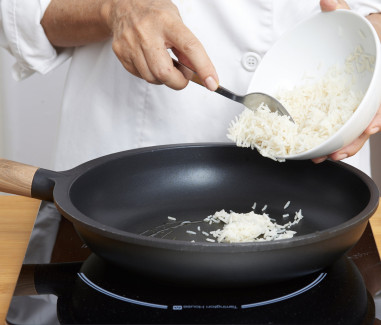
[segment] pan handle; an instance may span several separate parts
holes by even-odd
[[[38,168],[36,167],[20,163],[4,159],[0,159],[0,191],[12,194],[22,195],[23,196],[32,197],[31,192],[31,187],[33,180],[35,174]]]
[[[25,164],[4,159],[0,159],[0,191],[8,193],[45,200],[53,201],[53,190],[55,183],[54,178],[58,173],[40,168]]]

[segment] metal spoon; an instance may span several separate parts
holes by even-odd
[[[285,115],[289,117],[290,121],[294,122],[294,121],[289,113],[286,109],[278,100],[271,96],[263,93],[252,93],[242,96],[238,95],[223,87],[219,85],[215,92],[225,97],[242,104],[246,107],[254,111],[263,103],[267,105],[272,112],[277,112],[281,115]],[[175,59],[172,59],[175,67],[182,72],[185,78],[202,86],[204,86],[197,73]]]

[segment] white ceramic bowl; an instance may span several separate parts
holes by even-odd
[[[360,73],[356,72],[354,89],[363,91],[364,97],[358,108],[347,122],[333,135],[319,145],[307,151],[297,154],[278,158],[295,159],[311,159],[327,155],[336,151],[355,140],[366,128],[373,118],[381,103],[381,72],[380,41],[373,27],[367,19],[349,10],[338,10],[331,12],[319,13],[299,24],[291,31],[284,34],[266,54],[258,67],[250,84],[248,92],[263,92],[275,96],[280,89],[293,87],[295,85],[300,85],[306,73],[321,76],[335,64],[344,64],[345,60],[358,46],[362,47],[365,53],[373,55],[375,59],[373,70]]]

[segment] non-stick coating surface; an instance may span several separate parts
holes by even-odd
[[[262,278],[269,281],[292,277],[315,271],[329,264],[346,252],[360,237],[368,219],[377,206],[378,192],[372,181],[358,171],[341,164],[329,162],[317,165],[309,161],[289,161],[281,163],[262,157],[255,151],[228,145],[194,145],[190,146],[172,146],[115,155],[100,163],[90,163],[84,174],[82,169],[70,186],[69,193],[71,203],[80,213],[101,225],[101,231],[79,216],[69,216],[84,239],[94,252],[118,264],[140,272],[146,272],[167,278],[203,281],[211,274],[217,275],[216,283],[238,276],[233,282],[258,281]],[[219,245],[206,242],[204,235],[197,231],[198,226],[207,231],[212,229],[202,221],[205,217],[222,209],[238,212],[250,212],[255,202],[257,214],[267,205],[265,212],[282,224],[291,220],[300,208],[304,217],[292,230],[298,231],[295,239],[275,243],[225,244]],[[199,222],[177,227],[175,222],[169,220],[168,216],[176,218],[178,223],[185,221]],[[141,236],[153,233],[157,233],[157,238]],[[160,227],[175,228],[162,233]],[[188,234],[185,230],[195,230],[197,235]],[[283,209],[289,200],[290,206]],[[282,217],[287,212],[291,217]]]
[[[119,159],[95,168],[79,178],[72,186],[70,194],[73,203],[81,212],[105,225],[138,234],[168,222],[168,216],[174,217],[178,220],[202,220],[209,215],[221,210],[240,212],[249,212],[256,202],[256,212],[263,213],[262,208],[267,205],[265,212],[283,224],[291,218],[282,218],[282,214],[289,213],[291,217],[301,208],[305,217],[295,229],[302,235],[340,225],[360,213],[369,202],[370,191],[359,178],[347,170],[332,164],[316,165],[309,161],[292,161],[284,163],[275,162],[261,157],[251,151],[233,148],[229,150],[218,148],[199,148],[190,153],[189,149],[177,150],[172,152],[166,150]],[[177,238],[189,241],[195,238],[185,232]],[[285,210],[284,206],[290,200],[290,206]]]

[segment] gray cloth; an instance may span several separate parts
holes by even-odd
[[[49,263],[54,245],[61,218],[53,203],[42,201],[32,233],[24,261],[27,264],[36,264]],[[20,325],[54,325],[59,324],[56,313],[56,305],[57,297],[53,295],[41,295],[37,296],[26,296],[14,297],[11,302],[7,317],[7,321],[11,324]]]
[[[376,311],[375,310],[376,316],[376,318],[380,320],[381,320],[381,292],[379,292],[379,293],[375,295],[374,299],[375,303],[375,307]]]

